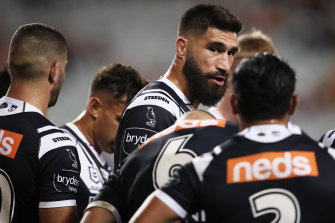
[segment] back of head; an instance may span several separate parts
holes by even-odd
[[[126,95],[126,103],[129,103],[136,94],[140,90],[148,83],[145,79],[143,79],[135,69],[130,66],[126,66],[121,64],[112,64],[101,68],[96,75],[91,85],[90,93],[90,97],[95,96],[100,93],[106,93],[110,95],[119,100]]]
[[[187,120],[200,120],[215,119],[215,117],[211,114],[206,111],[200,110],[194,110],[187,112],[180,117],[176,122],[179,122]]]
[[[226,8],[220,5],[204,4],[200,4],[191,8],[184,13],[180,21],[178,29],[178,36],[199,35],[201,36],[203,34],[210,28],[216,28],[221,30],[228,31],[236,33],[239,33],[242,27],[240,20]]]
[[[12,38],[10,44],[8,58],[9,70],[14,80],[17,78],[24,79],[32,79],[41,77],[55,62],[67,56],[67,43],[62,33],[54,28],[50,26],[40,23],[32,23],[21,26],[17,29]]]
[[[260,52],[267,52],[272,54],[277,55],[277,51],[270,37],[266,35],[260,31],[253,31],[250,33],[244,34],[239,36],[237,44],[238,44],[238,52],[235,54],[232,69],[236,68],[236,67],[242,59],[250,57],[254,55],[255,53]]]
[[[247,59],[243,59],[234,72],[233,81],[233,86],[239,105],[239,110],[241,115],[245,121],[250,122],[280,118],[285,115],[288,111],[295,88],[296,79],[294,70],[286,63],[274,55],[267,53],[257,53],[257,54]]]

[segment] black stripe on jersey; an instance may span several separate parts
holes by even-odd
[[[65,132],[60,129],[50,129],[39,133],[38,134],[40,137],[41,138],[44,136],[49,135],[55,133],[63,133]]]
[[[23,102],[23,107],[22,112],[25,112],[26,102]]]

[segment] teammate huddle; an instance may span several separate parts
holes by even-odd
[[[52,27],[38,23],[21,26],[15,33],[10,43],[7,66],[12,81],[6,95],[0,99],[0,222],[127,222],[335,222],[335,216],[331,205],[335,203],[335,175],[331,169],[335,168],[334,131],[327,132],[322,138],[323,144],[314,141],[288,120],[294,112],[298,101],[295,91],[296,78],[293,69],[276,55],[276,51],[269,38],[258,32],[238,38],[242,25],[238,18],[226,8],[220,5],[200,4],[191,8],[184,13],[179,24],[176,45],[176,53],[170,68],[163,77],[148,84],[132,67],[116,64],[102,68],[93,80],[86,109],[77,119],[60,128],[53,125],[48,119],[48,108],[56,103],[65,75],[68,46],[62,33]],[[207,112],[196,110],[200,104],[214,107],[223,97],[214,116]],[[113,174],[103,154],[115,152]]]

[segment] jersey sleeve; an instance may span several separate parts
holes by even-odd
[[[177,214],[182,218],[189,216],[197,211],[201,211],[196,202],[201,189],[201,183],[198,178],[192,163],[188,163],[183,167],[178,170],[163,187],[155,191],[154,194],[157,197],[168,206]]]
[[[126,203],[125,205],[126,198],[124,197],[124,193],[122,185],[120,181],[119,175],[113,174],[104,185],[97,196],[94,199],[88,206],[86,210],[93,207],[98,207],[103,208],[111,212],[115,218],[117,223],[122,222],[126,222],[124,219],[122,220],[121,216],[125,216],[126,214]]]
[[[76,196],[78,189],[80,177],[80,164],[77,151],[68,135],[56,127],[52,126],[47,126],[47,128],[42,128],[38,130],[41,137],[40,138],[39,166],[38,168],[39,172],[40,186],[40,201],[39,208],[51,208],[69,206],[76,206]]]
[[[133,151],[138,148],[142,144],[148,140],[151,136],[165,129],[175,123],[176,117],[167,110],[159,106],[153,105],[140,105],[127,110],[122,118],[119,127],[116,137],[115,165],[115,169],[119,169],[124,159]]]

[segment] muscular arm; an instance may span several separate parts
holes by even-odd
[[[93,207],[86,211],[80,223],[88,223],[92,222],[101,223],[116,223],[116,221],[112,213],[107,210],[103,208],[97,207]]]
[[[72,223],[77,222],[76,209],[76,207],[74,206],[70,206],[70,207],[50,208],[41,208],[39,209],[39,213],[40,223]]]
[[[152,222],[157,223],[180,223],[181,221],[180,217],[171,209],[163,202],[161,200],[154,196],[149,196],[147,199],[133,216],[130,221],[132,223],[148,223]]]

